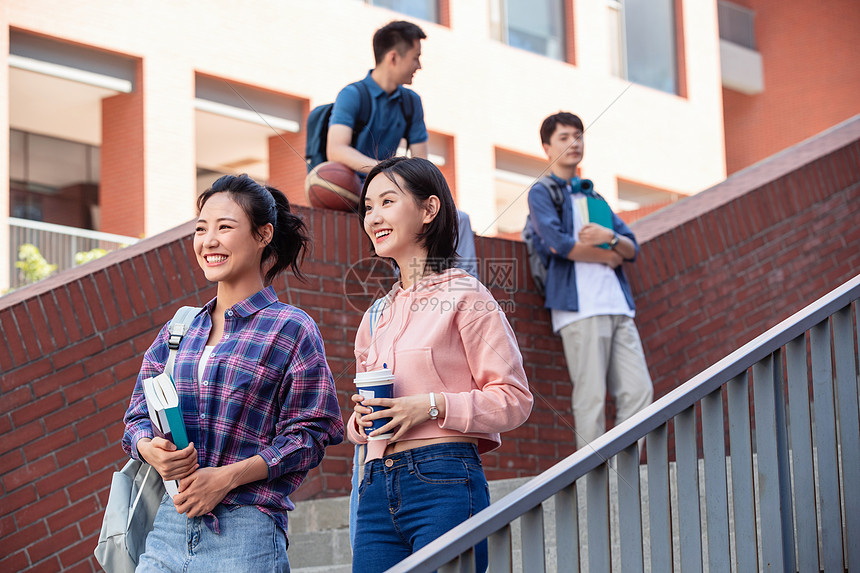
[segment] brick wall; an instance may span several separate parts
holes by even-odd
[[[191,224],[187,224],[85,265],[0,298],[0,523],[0,570],[95,570],[92,558],[111,474],[122,465],[121,421],[143,353],[159,328],[180,304],[202,304],[215,293],[197,268],[191,252]],[[640,260],[628,269],[639,308],[638,321],[659,396],[851,276],[860,268],[860,120],[856,120],[777,156],[697,196],[688,198],[633,224],[642,245]],[[573,451],[572,419],[569,412],[570,387],[558,337],[551,333],[549,317],[528,278],[523,245],[509,240],[481,238],[477,245],[482,275],[506,310],[520,343],[536,402],[528,423],[505,436],[501,448],[483,457],[489,479],[534,475]],[[319,323],[345,415],[351,390],[352,342],[362,311],[373,297],[371,274],[379,269],[366,259],[369,247],[352,215],[298,207],[316,239],[316,250],[303,267],[309,282],[279,279],[275,285],[282,300],[302,307]],[[295,499],[344,494],[348,489],[351,446],[330,447],[322,466],[311,473]]]
[[[637,319],[657,393],[661,395],[860,272],[860,118],[856,118],[781,153],[708,190],[667,207],[631,226],[643,244],[640,260],[627,272],[639,306]]]

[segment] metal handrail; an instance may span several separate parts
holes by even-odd
[[[138,242],[140,238],[126,236],[55,224],[12,217],[7,217],[7,223],[11,226],[13,226],[43,231],[89,239],[101,241],[107,241],[129,245]]]
[[[588,448],[581,449],[437,539],[390,569],[387,573],[398,573],[432,571],[455,559],[475,545],[523,515],[653,431],[765,358],[860,297],[860,274],[738,349],[592,442]]]

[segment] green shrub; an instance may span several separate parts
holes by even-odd
[[[16,268],[22,272],[26,284],[33,283],[48,277],[58,269],[57,265],[48,263],[35,245],[27,243],[20,246],[18,252],[18,257],[19,261],[15,263]]]
[[[81,265],[86,263],[97,259],[102,257],[110,251],[100,248],[95,248],[91,250],[79,252],[74,255],[74,261],[75,265]]]

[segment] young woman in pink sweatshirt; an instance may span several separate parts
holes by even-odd
[[[382,572],[489,505],[488,487],[479,455],[500,446],[500,433],[518,427],[529,417],[532,401],[515,335],[493,296],[478,280],[454,266],[457,235],[457,213],[449,187],[439,170],[427,159],[395,157],[377,164],[369,173],[362,190],[360,219],[377,255],[392,259],[400,269],[400,281],[364,315],[356,337],[357,373],[391,368],[394,378],[394,398],[369,398],[353,395],[354,411],[348,423],[348,435],[355,444],[367,444],[363,478],[360,484],[353,552],[353,572]],[[392,420],[368,435],[394,434],[387,440],[368,440],[367,428],[380,417]],[[486,541],[476,546],[476,570],[484,571],[487,563]],[[370,406],[385,407],[373,413]]]

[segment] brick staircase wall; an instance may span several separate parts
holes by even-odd
[[[0,542],[0,571],[94,571],[98,567],[91,555],[97,539],[111,475],[125,460],[120,446],[122,419],[146,347],[180,304],[202,305],[215,294],[197,267],[191,248],[192,222],[77,268],[70,270],[0,298]],[[638,262],[627,267],[638,306],[638,321],[657,395],[662,395],[758,334],[856,274],[860,264],[860,118],[856,118],[751,168],[696,196],[682,200],[632,225],[643,247]],[[536,402],[528,423],[504,436],[501,448],[483,457],[489,480],[534,476],[573,451],[573,421],[569,411],[570,385],[559,339],[550,330],[549,315],[529,278],[523,244],[505,239],[479,238],[477,244],[482,276],[508,315],[519,341]],[[303,266],[307,282],[281,278],[274,284],[281,299],[303,308],[318,322],[346,417],[353,370],[352,342],[363,311],[391,279],[390,271],[369,257],[369,245],[352,214],[298,207],[316,240],[315,250]],[[294,497],[297,501],[347,494],[352,448],[344,444],[330,448],[321,466],[313,471]]]

